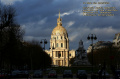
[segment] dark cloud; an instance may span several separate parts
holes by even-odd
[[[114,37],[115,33],[120,32],[120,27],[119,29],[120,23],[120,19],[119,21],[120,16],[120,12],[119,7],[120,7],[119,3],[120,3],[118,0],[105,0],[110,2],[110,4],[108,5],[95,5],[98,6],[115,6],[118,10],[118,11],[113,13],[115,13],[115,16],[104,17],[100,16],[82,16],[82,8],[86,6],[95,6],[93,5],[87,5],[83,4],[84,0],[25,0],[17,2],[18,1],[13,4],[15,7],[17,12],[17,16],[16,19],[19,24],[21,24],[22,28],[23,26],[26,32],[25,35],[25,39],[28,40],[34,39],[41,40],[42,38],[46,38],[49,42],[53,28],[56,27],[57,23],[57,19],[58,17],[57,15],[60,9],[62,20],[63,25],[66,29],[68,33],[70,41],[70,49],[77,49],[79,40],[84,40],[85,48],[87,48],[91,42],[86,39],[89,33],[94,33],[98,36],[98,40],[108,40],[112,41]],[[89,3],[89,0],[86,0],[86,2],[88,1]],[[49,47],[49,43],[48,46],[46,47]],[[97,0],[100,1],[102,0]]]

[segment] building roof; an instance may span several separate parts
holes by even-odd
[[[67,34],[67,33],[66,29],[62,26],[57,26],[53,29],[52,34],[52,35],[57,34]]]
[[[57,26],[53,29],[52,34],[52,35],[61,34],[66,34],[67,36],[67,31],[66,30],[62,25],[62,19],[60,17],[60,13],[59,11],[59,16],[57,20]]]

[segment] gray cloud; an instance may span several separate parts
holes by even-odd
[[[65,27],[68,33],[70,41],[70,49],[75,49],[79,46],[77,45],[80,39],[84,40],[85,47],[86,49],[89,45],[90,43],[91,42],[86,39],[89,33],[94,33],[97,35],[98,39],[97,41],[100,40],[106,40],[112,41],[114,37],[115,33],[120,32],[120,19],[119,21],[120,15],[120,8],[119,10],[120,4],[119,6],[120,2],[119,0],[97,0],[100,1],[109,1],[110,4],[106,5],[96,5],[90,4],[92,5],[86,5],[82,3],[85,2],[96,2],[96,0],[90,0],[92,1],[86,0],[87,1],[81,0],[24,0],[20,1],[14,2],[13,6],[15,6],[17,13],[16,21],[24,28],[26,32],[24,38],[26,40],[30,40],[34,39],[41,40],[42,38],[46,38],[49,42],[53,28],[57,25],[57,21],[59,9],[60,9],[63,26],[64,27]],[[82,8],[86,6],[113,6],[117,8],[118,10],[119,11],[113,13],[115,13],[115,16],[104,17],[100,16],[82,16]],[[49,44],[46,46],[49,47]]]

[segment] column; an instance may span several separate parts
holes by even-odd
[[[66,58],[68,58],[68,52],[66,50]]]
[[[64,51],[64,67],[65,65],[65,49]]]
[[[52,49],[53,57],[54,59],[54,51]]]
[[[66,58],[66,66],[68,66],[68,60]]]
[[[54,60],[54,65],[56,65],[56,60]]]
[[[65,43],[66,40],[64,38],[63,43],[63,48],[66,48],[66,41]]]
[[[62,60],[60,60],[60,66],[62,66]]]
[[[61,52],[61,58],[62,56],[62,50]]]

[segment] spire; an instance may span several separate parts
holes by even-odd
[[[59,11],[59,19],[60,17],[60,9]]]
[[[59,16],[57,20],[57,26],[62,26],[62,19],[60,17],[60,9],[59,11]]]

